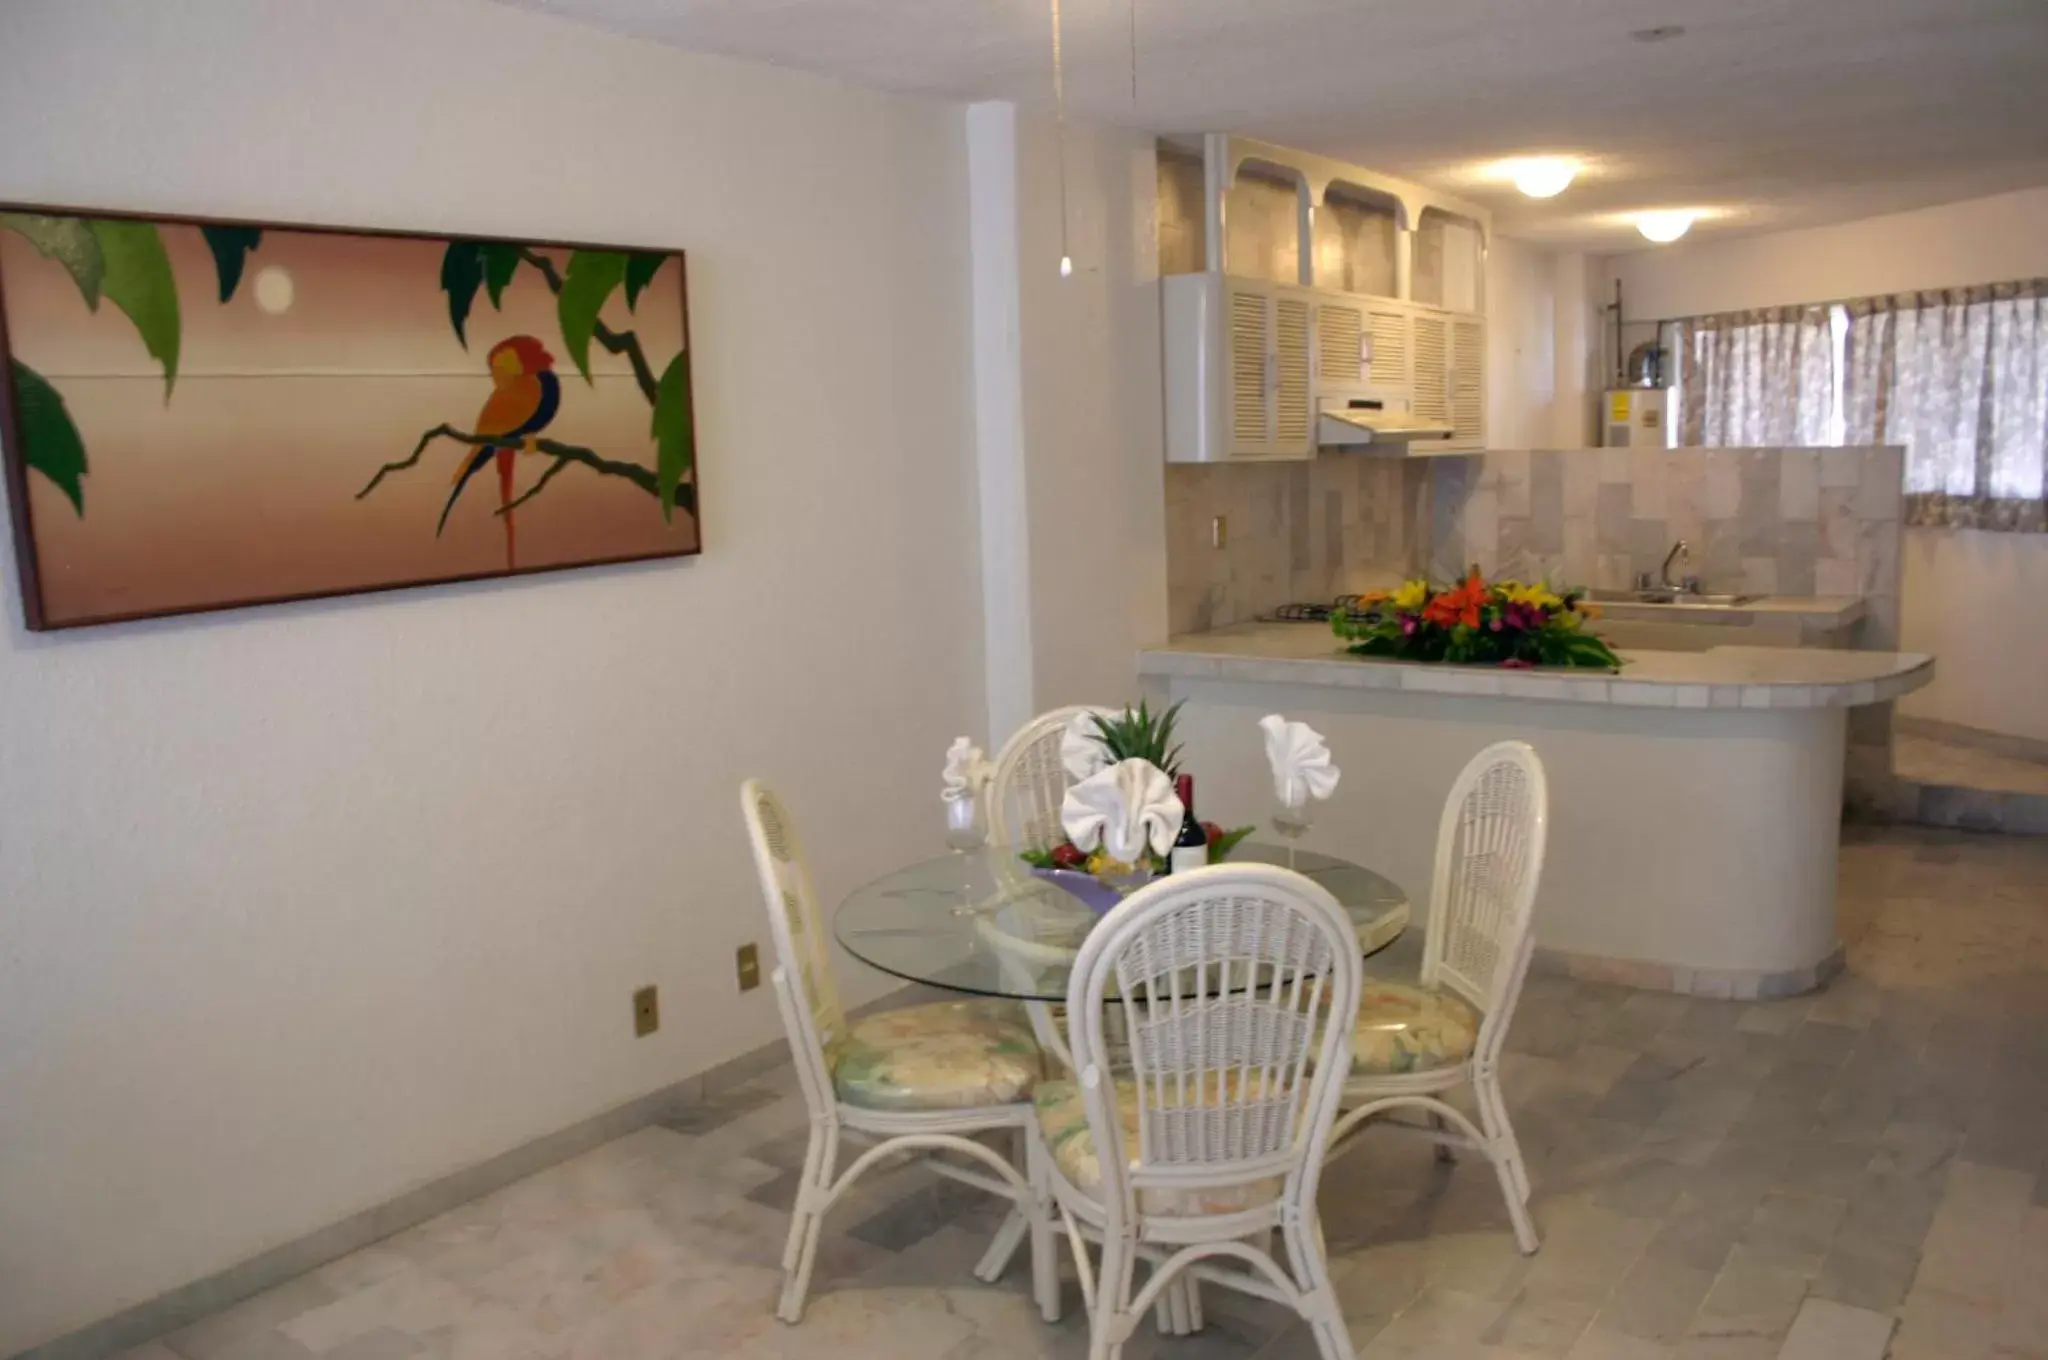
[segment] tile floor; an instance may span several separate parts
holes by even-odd
[[[1332,1169],[1321,1198],[1346,1314],[1363,1360],[1402,1356],[1861,1360],[1890,1340],[1896,1360],[2048,1357],[2048,842],[1908,828],[1851,829],[1841,864],[1848,973],[1822,995],[1758,1004],[1689,999],[1549,978],[1534,979],[1510,1042],[1508,1097],[1529,1154],[1543,1250],[1530,1260],[1515,1254],[1491,1176],[1481,1164],[1435,1167],[1425,1146],[1384,1138]],[[780,1245],[803,1143],[801,1110],[786,1068],[358,1253],[132,1353],[127,1360],[663,1359],[672,1356],[984,1358],[1085,1355],[1085,1330],[1071,1286],[1067,1321],[1049,1329],[1036,1320],[1018,1266],[1000,1288],[976,1285],[968,1272],[996,1215],[972,1194],[905,1167],[873,1181],[837,1210],[802,1327],[772,1321]],[[1135,1360],[1294,1360],[1314,1354],[1306,1333],[1277,1308],[1211,1291],[1209,1330],[1178,1341],[1143,1333],[1125,1352]]]

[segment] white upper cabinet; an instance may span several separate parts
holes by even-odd
[[[1167,458],[1173,462],[1266,461],[1314,457],[1323,409],[1415,414],[1455,432],[1415,444],[1416,453],[1484,447],[1485,341],[1483,261],[1488,220],[1484,210],[1413,184],[1311,155],[1219,133],[1161,150],[1159,222]],[[1398,429],[1375,452],[1407,452]]]
[[[1307,458],[1313,454],[1313,301],[1309,289],[1209,274],[1187,274],[1162,279],[1168,461],[1197,462]]]

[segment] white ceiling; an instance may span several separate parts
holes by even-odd
[[[1131,98],[1128,0],[1063,0],[1070,115],[1164,132],[1231,131],[1326,154],[1458,192],[1493,207],[1498,230],[1527,238],[1603,249],[1643,246],[1619,214],[1646,207],[1695,206],[1711,212],[1695,235],[1810,225],[2048,183],[2048,0],[1138,0],[1138,99]],[[506,2],[677,45],[804,68],[891,90],[966,100],[997,98],[1050,104],[1049,0],[510,0]],[[1561,198],[1538,204],[1481,177],[1481,166],[1504,157],[1547,152],[1576,153],[1590,168]],[[1678,23],[1684,35],[1654,44],[1631,40],[1631,31]]]

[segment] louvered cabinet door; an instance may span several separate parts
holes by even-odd
[[[1450,419],[1450,328],[1446,317],[1433,313],[1418,313],[1413,317],[1412,340],[1413,383],[1413,411],[1421,419],[1448,423]]]
[[[1367,312],[1367,334],[1369,338],[1369,363],[1366,380],[1373,388],[1402,392],[1411,391],[1413,378],[1410,365],[1412,316],[1405,310],[1376,307]]]
[[[1228,364],[1230,384],[1228,422],[1232,456],[1260,456],[1274,452],[1274,388],[1276,384],[1276,357],[1273,351],[1272,300],[1264,291],[1232,284],[1227,288]]]
[[[1311,374],[1311,304],[1306,297],[1283,294],[1273,300],[1274,372],[1272,395],[1274,406],[1274,453],[1281,455],[1312,455],[1313,412]]]
[[[1318,388],[1361,385],[1369,381],[1368,375],[1371,341],[1367,339],[1366,314],[1362,307],[1324,300],[1315,307],[1316,381]]]
[[[1448,386],[1449,400],[1449,422],[1455,431],[1449,445],[1460,448],[1480,448],[1484,446],[1485,356],[1486,341],[1484,323],[1476,319],[1459,319],[1451,322],[1452,343]]]

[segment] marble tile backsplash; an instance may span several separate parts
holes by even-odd
[[[1891,649],[1899,640],[1902,450],[1895,446],[1834,449],[1506,450],[1461,457],[1397,458],[1327,454],[1306,462],[1168,467],[1166,476],[1170,621],[1173,633],[1195,632],[1254,619],[1289,601],[1327,601],[1337,594],[1390,585],[1419,572],[1446,583],[1475,563],[1486,573],[1600,588],[1627,588],[1641,572],[1656,572],[1676,540],[1688,541],[1690,561],[1673,573],[1698,575],[1708,590],[1761,594],[1862,596],[1867,612],[1855,645]],[[1890,704],[1851,709],[1849,774],[1852,789],[1869,789],[1889,776]],[[1213,546],[1212,523],[1221,515],[1227,524],[1223,547]]]

